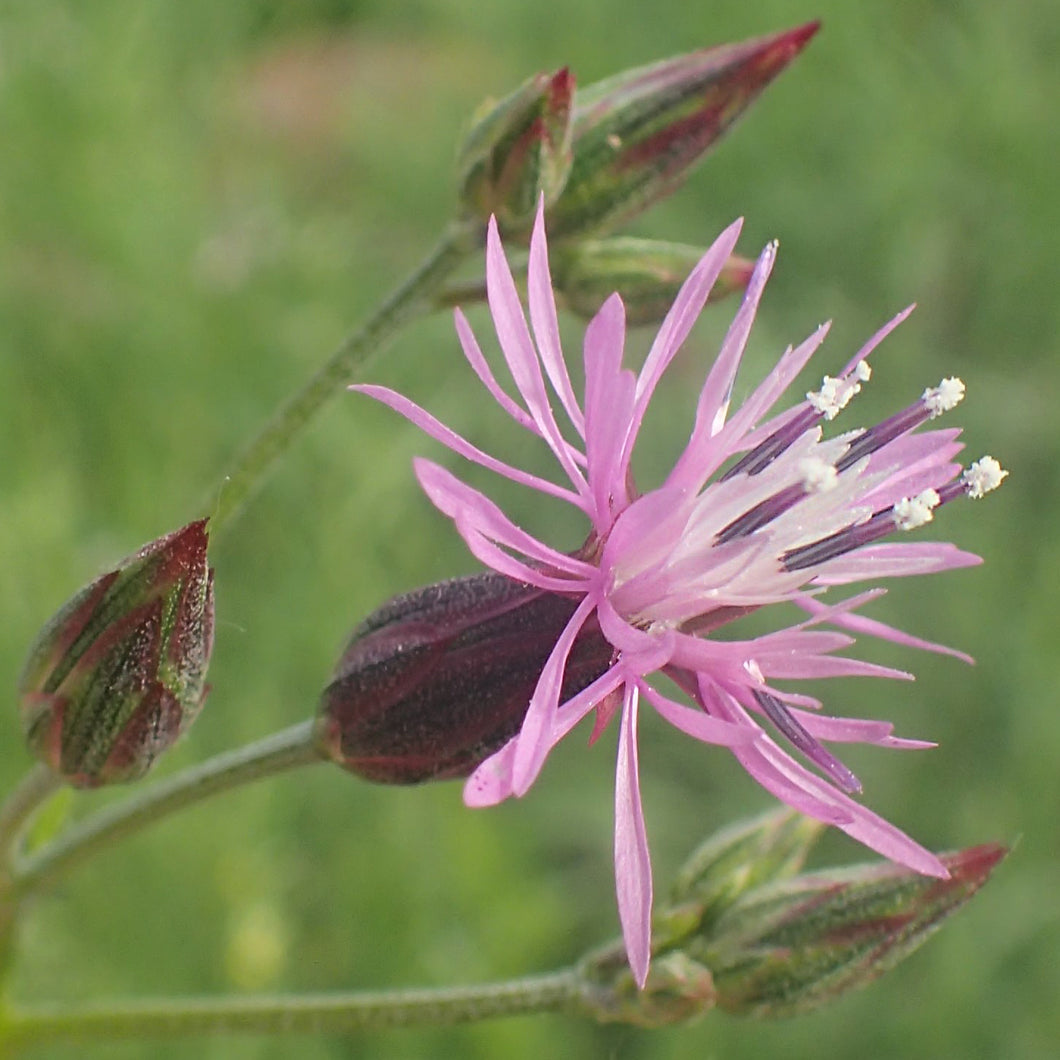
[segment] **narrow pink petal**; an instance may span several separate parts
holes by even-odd
[[[860,360],[866,360],[881,342],[902,323],[906,320],[916,307],[915,303],[908,306],[875,332],[849,361],[840,373],[840,377],[844,376],[854,369]]]
[[[660,327],[640,373],[637,388],[637,409],[642,415],[659,380],[696,322],[711,291],[736,245],[744,221],[740,217],[721,233],[689,275]]]
[[[632,372],[621,370],[625,332],[625,309],[617,294],[605,301],[588,326],[584,340],[585,386],[585,433],[589,483],[595,510],[594,528],[602,539],[610,530],[615,514],[627,507],[627,465],[621,461],[634,398],[635,377]]]
[[[911,648],[951,656],[973,665],[975,661],[970,655],[948,646],[918,638],[882,622],[852,613],[837,613],[825,615],[826,620],[852,632],[869,635]],[[819,602],[810,598],[797,600],[800,607],[815,615],[822,614],[816,609],[824,607]],[[825,608],[826,612],[834,609]]]
[[[454,325],[465,356],[480,381],[503,409],[521,426],[540,437],[541,431],[533,418],[504,391],[496,379],[478,344],[472,328],[461,310],[458,308],[454,310]]]
[[[815,584],[833,586],[863,580],[924,574],[977,565],[982,562],[981,557],[961,550],[949,543],[919,542],[907,544],[882,544],[864,547],[823,564],[816,572],[813,580]]]
[[[853,838],[891,860],[923,874],[945,878],[949,874],[940,860],[894,826],[866,809],[794,760],[764,735],[752,745],[732,747],[732,752],[752,777],[771,794],[798,811],[840,828]],[[701,675],[699,683],[699,694],[705,708],[713,715],[735,721],[742,717],[750,721],[745,710],[730,696]]]
[[[551,280],[544,220],[544,200],[541,196],[530,244],[527,280],[530,317],[541,359],[548,377],[572,424],[581,436],[585,436],[584,418],[575,396],[561,347],[556,307]]]
[[[625,673],[619,665],[611,668],[580,692],[560,706],[553,727],[553,746],[563,738],[593,709],[625,683]]]
[[[579,494],[507,464],[485,453],[443,424],[419,406],[402,395],[384,387],[365,384],[352,386],[349,389],[368,395],[393,409],[431,437],[464,458],[520,484],[571,503],[589,515],[589,506]]]
[[[538,425],[542,436],[550,447],[577,491],[583,498],[588,496],[588,487],[577,465],[570,455],[570,446],[563,437],[551,409],[537,353],[533,343],[512,274],[502,247],[495,219],[491,218],[488,229],[486,254],[487,296],[499,342],[515,383],[530,414]]]
[[[716,435],[724,423],[737,373],[764,289],[775,262],[777,245],[771,242],[761,253],[738,310],[729,328],[718,356],[711,368],[700,395],[696,418],[710,423],[709,435]]]
[[[650,685],[644,684],[642,688],[645,695],[656,711],[674,727],[700,741],[715,745],[731,747],[749,743],[758,737],[760,730],[754,725],[741,726],[735,723],[714,718],[699,709],[692,709],[662,695]]]
[[[552,548],[512,523],[496,504],[483,494],[469,486],[440,466],[423,458],[415,458],[414,468],[418,481],[428,497],[443,514],[472,527],[479,533],[500,544],[548,566],[554,572],[564,572],[578,579],[593,579],[598,571],[593,565]]]
[[[724,425],[735,379],[760,299],[775,260],[776,244],[770,244],[760,256],[742,302],[700,393],[693,430],[688,443],[665,482],[670,487],[697,489],[702,484],[704,453]]]
[[[627,954],[635,981],[641,989],[645,985],[651,953],[652,875],[639,786],[637,743],[637,717],[638,695],[636,687],[627,687],[620,730],[617,760],[615,798],[615,838],[614,845],[616,886],[619,915]]]
[[[821,325],[797,347],[788,349],[777,364],[755,390],[741,405],[740,409],[724,427],[725,437],[732,440],[733,445],[755,425],[761,416],[769,410],[794,381],[796,377],[823,342],[831,327],[830,322]]]
[[[850,676],[873,677],[914,681],[914,676],[908,672],[847,657],[808,655],[789,656],[764,656],[756,659],[766,677],[777,679],[805,679]]]
[[[709,294],[736,245],[743,221],[738,219],[725,229],[714,242],[686,279],[659,330],[638,376],[635,403],[625,446],[620,458],[622,463],[628,463],[648,405],[660,378],[682,345],[699,316]]]
[[[575,639],[595,606],[591,598],[583,599],[561,634],[542,670],[516,743],[512,774],[512,790],[520,798],[532,785],[556,739],[553,730],[558,708],[565,667]]]
[[[517,737],[513,737],[498,751],[482,762],[468,778],[464,785],[463,796],[465,805],[472,808],[485,807],[495,805],[512,795],[511,775]]]
[[[893,724],[885,721],[840,717],[807,712],[796,708],[787,708],[797,721],[815,738],[832,742],[857,742],[902,749],[923,749],[935,747],[935,742],[893,737]]]

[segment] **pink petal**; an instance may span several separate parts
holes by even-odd
[[[861,360],[867,360],[870,355],[883,340],[902,323],[906,320],[916,307],[915,303],[908,306],[884,325],[868,339],[858,352],[853,356],[840,373],[840,377],[844,376],[851,372]]]
[[[911,648],[952,656],[969,664],[974,664],[974,660],[970,655],[950,647],[913,636],[884,623],[864,616],[850,613],[836,613],[826,615],[827,620],[852,632],[869,635]],[[816,609],[824,607],[818,601],[807,598],[797,601],[800,607],[815,615],[822,614]]]
[[[593,709],[625,683],[625,674],[619,665],[611,668],[580,692],[560,706],[553,725],[553,746],[563,738]]]
[[[700,393],[692,436],[665,482],[668,487],[698,489],[703,480],[704,455],[714,437],[724,426],[735,378],[765,284],[775,262],[776,244],[770,244],[760,256],[742,302]]]
[[[620,457],[621,462],[628,463],[648,405],[660,378],[680,348],[699,316],[709,294],[736,245],[743,221],[738,219],[722,232],[687,278],[659,329],[643,365],[637,381],[636,400],[624,449]]]
[[[637,711],[638,695],[636,687],[627,687],[619,738],[616,774],[615,803],[615,874],[619,915],[627,953],[633,975],[638,987],[643,988],[646,981],[651,953],[652,878],[650,860],[640,795],[637,753]]]
[[[585,434],[584,417],[575,397],[560,343],[557,314],[550,273],[544,222],[544,201],[541,197],[530,243],[527,280],[530,317],[542,363],[550,381],[574,427],[584,439]]]
[[[727,444],[734,447],[737,443],[775,403],[794,380],[824,340],[830,329],[830,322],[821,325],[797,347],[788,349],[777,364],[758,387],[742,404],[739,410],[726,425],[723,432],[726,440],[731,439]],[[718,443],[722,449],[727,448],[719,436]]]
[[[603,304],[588,326],[584,339],[585,383],[585,432],[589,482],[595,510],[594,527],[600,538],[607,536],[616,514],[627,506],[627,465],[620,460],[632,410],[635,381],[633,373],[621,369],[625,331],[625,316],[623,304],[617,295],[612,295]]]
[[[692,709],[662,695],[650,685],[644,684],[641,689],[656,711],[674,727],[698,740],[709,744],[731,747],[750,743],[759,736],[760,730],[754,725],[741,726],[735,723],[711,717],[701,709]]]
[[[553,549],[512,523],[499,507],[484,495],[467,485],[440,466],[422,458],[416,458],[414,462],[414,469],[421,486],[428,497],[442,513],[489,539],[547,566],[551,573],[564,572],[573,578],[582,580],[595,579],[598,571],[593,565]],[[553,588],[559,591],[570,590],[570,583],[559,582]]]
[[[482,762],[465,782],[463,797],[465,805],[472,808],[477,808],[495,805],[512,795],[511,775],[517,737],[513,737],[498,751]]]
[[[918,542],[906,544],[882,544],[864,547],[823,564],[816,573],[813,580],[815,584],[833,586],[864,580],[924,574],[982,564],[981,557],[961,550],[950,543]]]
[[[420,407],[402,395],[384,387],[364,384],[352,386],[348,389],[365,394],[381,402],[400,414],[424,432],[462,457],[527,487],[568,502],[590,515],[589,506],[579,494],[507,464],[483,452]]]
[[[528,411],[540,428],[542,436],[554,453],[579,495],[587,497],[589,488],[569,451],[570,447],[562,435],[551,410],[538,357],[529,332],[512,274],[502,247],[495,219],[491,218],[488,229],[486,254],[487,296],[497,336],[510,371]]]
[[[525,794],[538,775],[548,753],[557,741],[553,731],[566,664],[575,639],[594,608],[594,602],[588,597],[583,599],[564,629],[543,668],[516,742],[512,774],[512,791],[519,797]]]
[[[893,724],[879,720],[838,717],[812,713],[789,707],[790,712],[811,735],[818,739],[833,742],[858,742],[893,748],[908,749],[923,749],[935,747],[935,742],[893,737]]]
[[[465,356],[480,381],[495,400],[518,424],[540,437],[542,432],[531,416],[522,408],[500,387],[479,346],[469,323],[461,310],[458,308],[454,310],[454,325]]]

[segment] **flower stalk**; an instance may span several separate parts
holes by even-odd
[[[432,310],[435,296],[462,261],[480,246],[483,227],[480,221],[465,221],[451,223],[434,249],[421,264],[383,303],[367,322],[344,339],[328,360],[299,391],[284,404],[259,434],[238,457],[221,482],[211,493],[209,503],[213,508],[210,524],[212,538],[217,541],[257,490],[275,463],[332,398],[357,377],[357,373],[404,325]]]
[[[56,840],[16,862],[11,874],[11,899],[17,902],[45,889],[76,866],[102,850],[175,812],[246,784],[324,760],[319,751],[312,721],[306,721],[234,751],[224,753],[187,769],[85,819]]]

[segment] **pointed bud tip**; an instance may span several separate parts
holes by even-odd
[[[979,887],[987,880],[994,870],[1010,853],[1010,848],[1001,843],[988,843],[969,848],[950,854],[942,855],[941,860],[949,872],[949,879],[940,881],[939,887],[959,885]]]
[[[138,778],[196,717],[206,694],[205,678],[213,643],[213,578],[207,563],[207,519],[202,519],[154,540],[79,592],[48,621],[32,646],[19,685],[21,714],[27,743],[43,761],[75,786],[88,787]]]

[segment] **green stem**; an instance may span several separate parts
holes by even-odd
[[[37,764],[27,773],[0,807],[0,871],[5,870],[13,858],[18,841],[25,826],[35,812],[64,782],[60,776],[43,764]]]
[[[314,724],[311,719],[234,751],[224,753],[180,773],[87,818],[56,840],[18,862],[12,872],[11,893],[15,902],[44,889],[75,866],[101,850],[176,811],[233,788],[304,765],[323,761],[314,736]]]
[[[573,968],[539,976],[467,987],[384,992],[334,993],[298,997],[198,998],[75,1007],[53,1005],[12,1009],[0,1019],[0,1047],[24,1048],[59,1041],[82,1043],[160,1037],[171,1038],[210,1033],[347,1033],[353,1031],[419,1026],[440,1026],[502,1017],[581,1008],[582,982]]]
[[[301,390],[290,399],[237,459],[210,502],[213,508],[210,529],[214,538],[237,516],[275,462],[289,447],[298,434],[342,387],[353,380],[357,371],[405,322],[433,308],[433,297],[463,258],[473,251],[481,240],[481,224],[453,222],[433,251],[407,280],[394,292],[362,327],[347,337],[329,359]]]

